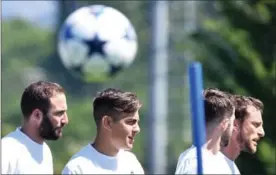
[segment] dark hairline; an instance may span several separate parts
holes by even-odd
[[[253,107],[258,111],[260,111],[262,115],[264,107],[263,102],[259,99],[250,96],[234,95],[233,94],[233,99],[235,102],[235,109],[236,107],[235,113],[236,119],[242,122],[246,120],[247,119],[249,115],[248,108],[252,106]],[[242,105],[241,107],[238,103],[239,98],[240,99],[242,100]],[[243,116],[236,115],[237,113],[238,111],[240,115],[242,115]]]

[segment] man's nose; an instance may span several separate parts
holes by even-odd
[[[62,122],[64,124],[68,124],[69,122],[69,120],[66,112],[63,117]]]
[[[261,128],[260,128],[258,133],[259,137],[264,137],[265,136],[265,132],[262,126]]]
[[[138,124],[134,127],[134,131],[136,135],[137,134],[140,132],[140,128]]]

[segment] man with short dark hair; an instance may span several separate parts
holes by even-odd
[[[31,84],[24,91],[21,98],[21,108],[24,119],[23,125],[1,139],[2,164],[1,169],[2,174],[53,174],[53,163],[51,151],[45,141],[46,140],[56,140],[62,136],[62,129],[68,122],[68,118],[66,113],[67,109],[67,104],[64,89],[59,85],[55,83],[43,81],[39,81]]]
[[[227,157],[233,161],[238,157],[241,151],[248,152],[254,154],[257,149],[257,144],[260,139],[264,137],[265,133],[263,127],[262,113],[263,111],[263,104],[260,100],[256,98],[243,96],[239,95],[232,95],[232,99],[235,105],[235,116],[233,133],[229,145],[221,150]]]
[[[223,155],[220,151],[221,147],[227,146],[233,130],[234,112],[235,109],[233,104],[225,93],[217,89],[206,89],[203,94],[204,102],[205,115],[206,133],[206,143],[202,147],[202,160],[203,174],[240,174],[235,164],[233,166],[229,166],[228,162],[225,160]],[[194,145],[180,155],[178,161],[175,174],[197,174],[197,153]]]
[[[130,92],[126,92],[116,89],[109,88],[98,94],[93,103],[93,114],[97,129],[96,137],[93,143],[90,143],[84,147],[72,157],[63,169],[62,174],[114,174],[112,173],[121,174],[144,174],[144,170],[134,154],[129,151],[133,146],[135,136],[140,132],[139,123],[139,110],[142,105],[135,94]]]

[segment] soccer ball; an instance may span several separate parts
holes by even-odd
[[[125,68],[131,65],[135,58],[138,50],[138,45],[136,32],[133,26],[127,17],[119,11],[111,7],[100,5],[93,5],[91,6],[81,7],[69,15],[60,29],[58,41],[58,52],[64,66],[74,75],[86,82],[103,82],[108,80]]]

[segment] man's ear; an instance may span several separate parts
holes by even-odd
[[[241,121],[239,119],[235,119],[234,121],[234,125],[233,129],[236,131],[240,131],[239,130],[241,124]]]
[[[112,127],[112,122],[113,124],[112,118],[108,116],[104,116],[102,119],[102,122],[103,128],[108,129],[106,130],[111,131]]]
[[[31,119],[36,121],[41,122],[43,118],[43,114],[39,109],[35,109],[35,111],[34,109],[31,115]]]
[[[229,118],[226,118],[222,120],[221,125],[223,129],[224,132],[227,128],[228,128],[230,120]]]

